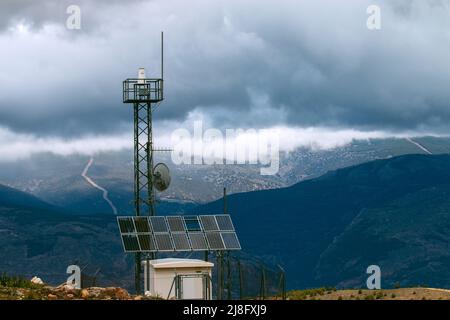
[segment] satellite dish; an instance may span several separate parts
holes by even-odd
[[[161,192],[165,190],[169,187],[171,179],[170,174],[169,168],[163,163],[159,163],[154,167],[153,172],[154,178],[153,182],[154,186],[157,190]]]

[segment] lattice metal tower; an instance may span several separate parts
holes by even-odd
[[[153,184],[153,153],[154,153],[152,131],[152,109],[164,99],[163,90],[163,33],[161,33],[161,74],[160,78],[146,78],[145,72],[145,68],[140,68],[138,74],[138,78],[129,78],[123,81],[123,103],[128,103],[133,104],[134,120],[134,203],[136,216],[146,215],[151,216],[155,215],[155,196]],[[141,293],[141,264],[142,258],[141,253],[135,253],[135,288],[137,293]]]

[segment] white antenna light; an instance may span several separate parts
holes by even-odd
[[[146,75],[145,68],[139,68],[138,73],[138,83],[143,84],[146,82],[142,79],[145,79],[146,77]]]

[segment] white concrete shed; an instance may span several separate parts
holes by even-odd
[[[143,261],[144,271],[144,284],[145,292],[149,292],[153,296],[159,296],[165,299],[212,299],[212,283],[211,279],[213,263],[196,259],[189,259],[167,258],[165,259],[150,260],[147,266],[147,261]]]

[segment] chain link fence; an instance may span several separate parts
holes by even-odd
[[[281,266],[277,265],[270,265],[259,260],[253,260],[231,257],[226,255],[218,256],[215,261],[216,267],[213,276],[213,282],[215,289],[213,291],[215,299],[237,299],[241,300],[270,299],[286,299],[286,283],[285,272]]]

